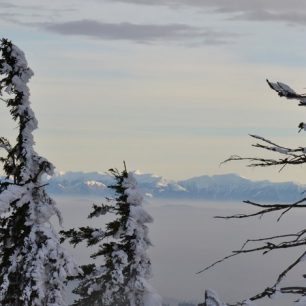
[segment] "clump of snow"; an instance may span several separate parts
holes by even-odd
[[[273,147],[273,150],[279,153],[284,154],[288,154],[289,150],[289,149],[278,147]]]
[[[269,82],[268,82],[272,89],[273,89],[279,93],[279,95],[287,97],[289,97],[293,94],[294,95],[296,95],[296,92],[289,86],[288,85],[281,82],[275,82],[277,83]]]
[[[105,231],[104,231],[101,229],[97,229],[91,233],[92,238],[97,238],[104,237],[105,235]]]

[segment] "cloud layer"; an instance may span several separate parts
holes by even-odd
[[[38,25],[49,31],[64,35],[78,35],[92,37],[105,40],[127,40],[142,43],[150,43],[158,41],[176,41],[187,40],[191,42],[194,41],[198,43],[209,44],[217,44],[228,43],[231,38],[235,36],[234,34],[223,32],[218,32],[211,29],[204,29],[182,24],[167,24],[163,25],[151,24],[136,24],[127,22],[119,23],[108,23],[91,20],[79,20],[75,21],[58,23],[42,23]]]
[[[182,7],[187,6],[213,10],[215,12],[235,15],[230,18],[235,19],[239,19],[257,21],[281,21],[296,24],[306,24],[306,1],[294,0],[289,1],[285,0],[254,0],[250,1],[242,0],[205,0],[201,1],[197,0],[110,0],[125,3],[129,3],[147,5],[160,5],[172,7]]]

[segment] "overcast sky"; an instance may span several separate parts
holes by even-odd
[[[64,1],[12,0],[0,2],[0,14],[1,36],[8,38],[24,50],[35,74],[30,83],[33,107],[37,114],[40,129],[35,133],[37,151],[52,161],[59,170],[104,171],[111,167],[120,167],[124,159],[130,169],[139,169],[144,172],[153,172],[169,178],[178,179],[197,175],[235,172],[252,179],[292,180],[304,182],[305,167],[288,168],[279,173],[277,168],[267,169],[251,169],[242,164],[233,163],[219,167],[219,163],[234,153],[247,156],[261,155],[259,150],[251,147],[248,134],[259,134],[285,145],[305,146],[305,133],[298,133],[297,125],[305,120],[306,110],[280,98],[268,88],[265,79],[279,80],[289,84],[300,92],[306,91],[306,39],[306,2],[298,0],[233,1],[229,0],[71,0]],[[0,111],[0,125],[1,135],[14,138],[16,131],[4,106]]]

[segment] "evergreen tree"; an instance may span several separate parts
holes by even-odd
[[[106,305],[119,306],[161,306],[161,300],[159,296],[151,286],[148,281],[151,276],[151,263],[147,254],[147,250],[151,243],[148,237],[148,229],[146,224],[153,221],[152,217],[142,208],[143,197],[137,188],[137,183],[133,174],[126,171],[126,169],[121,172],[115,169],[110,169],[110,173],[114,176],[115,184],[109,187],[115,191],[115,198],[106,204],[92,206],[94,210],[90,213],[89,218],[97,217],[110,213],[114,214],[115,218],[111,221],[107,223],[105,231],[98,228],[85,227],[62,232],[64,239],[68,238],[74,246],[83,241],[86,241],[88,246],[99,245],[99,250],[90,256],[94,259],[100,256],[104,257],[104,262],[101,266],[91,265],[81,266],[84,274],[79,276],[80,281],[74,292],[81,297],[73,304],[76,306],[83,306],[87,305],[96,306]]]
[[[60,245],[58,237],[49,221],[53,215],[57,215],[61,222],[61,217],[55,203],[46,193],[42,178],[45,174],[52,175],[53,171],[53,165],[34,151],[33,131],[37,128],[37,121],[31,108],[29,98],[30,94],[27,83],[33,74],[32,70],[28,67],[24,54],[19,48],[6,39],[2,39],[0,47],[1,56],[0,63],[0,73],[2,77],[0,81],[0,88],[1,100],[5,101],[13,118],[18,124],[19,128],[16,145],[12,146],[5,138],[0,138],[0,147],[6,151],[7,156],[1,158],[7,179],[0,184],[0,305],[17,306],[59,306],[66,305],[64,298],[64,287],[67,276],[78,273],[78,268]]]

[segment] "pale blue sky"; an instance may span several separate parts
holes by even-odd
[[[39,130],[35,132],[37,151],[52,161],[59,170],[104,171],[111,167],[120,167],[124,158],[130,168],[159,174],[168,178],[179,179],[197,175],[236,172],[252,179],[293,180],[304,182],[305,167],[288,168],[280,173],[275,169],[248,169],[244,164],[234,163],[219,167],[220,162],[233,154],[252,156],[262,154],[257,149],[251,148],[248,133],[258,134],[287,145],[304,146],[306,134],[298,133],[297,125],[306,118],[306,110],[277,97],[266,85],[265,78],[283,81],[300,91],[306,90],[306,39],[306,2],[274,0],[259,1],[203,0],[74,0],[64,1],[13,0],[0,2],[0,14],[1,36],[9,38],[26,52],[29,64],[36,73],[30,83],[33,107],[39,120]],[[13,137],[16,132],[3,106],[0,110],[0,135]]]

